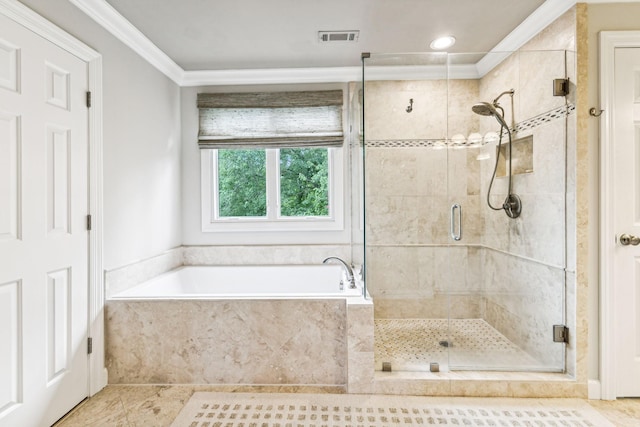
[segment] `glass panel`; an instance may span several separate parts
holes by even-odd
[[[364,197],[364,183],[363,168],[364,164],[363,133],[363,110],[362,106],[363,88],[363,81],[353,82],[349,84],[349,127],[353,131],[349,132],[349,137],[351,188],[351,225],[351,250],[352,262],[356,268],[364,274],[362,268],[365,264],[364,241],[364,224],[365,220]],[[363,281],[365,289],[367,282]]]
[[[369,291],[373,297],[375,310],[375,361],[377,370],[384,369],[386,363],[394,371],[429,371],[431,367],[445,371],[448,365],[449,311],[446,275],[448,259],[446,249],[448,245],[447,150],[443,150],[447,133],[447,77],[446,54],[428,54],[374,55],[364,61],[364,107],[366,279]]]
[[[329,164],[328,148],[290,148],[288,149],[280,149],[280,215],[285,216],[329,216]]]
[[[266,187],[266,152],[262,149],[251,149],[247,150],[218,150],[218,185],[219,217],[265,217],[267,212]]]

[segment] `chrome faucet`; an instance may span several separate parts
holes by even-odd
[[[343,266],[344,267],[346,272],[347,280],[349,283],[349,288],[352,289],[356,289],[354,273],[352,267],[347,264],[347,263],[340,258],[338,257],[332,256],[327,258],[323,261],[323,264],[326,264],[328,261],[333,260],[339,261]]]

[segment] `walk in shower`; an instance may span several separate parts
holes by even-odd
[[[524,51],[482,54],[363,54],[362,83],[353,89],[353,103],[360,111],[359,142],[362,152],[363,226],[366,283],[375,305],[375,370],[409,371],[486,370],[563,372],[567,370],[567,324],[571,324],[573,296],[567,296],[567,281],[575,281],[572,255],[566,247],[574,247],[574,143],[575,126],[573,78],[575,62],[573,51]]]

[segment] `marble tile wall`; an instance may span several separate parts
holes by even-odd
[[[575,331],[575,275],[569,272],[575,271],[575,229],[576,114],[572,113],[529,130],[516,133],[515,138],[533,135],[533,173],[514,176],[513,189],[522,199],[523,212],[520,218],[513,220],[500,213],[485,211],[485,239],[483,243],[487,247],[485,269],[486,321],[540,360],[556,366],[563,366],[565,355],[557,348],[563,345],[551,342],[551,329],[553,324],[567,324],[571,331]],[[576,29],[575,10],[571,9],[480,81],[480,94],[489,100],[508,88],[515,88],[514,103],[515,122],[522,122],[570,104],[575,105],[575,84],[571,83],[568,97],[552,96],[552,79],[568,76],[571,82],[576,82],[575,52],[575,35]],[[487,183],[492,171],[495,148],[487,145],[489,159],[482,164],[482,193],[487,190]],[[497,179],[492,202],[497,203],[506,197],[507,178]],[[568,372],[575,372],[576,360],[575,341],[567,346],[566,365]],[[510,108],[504,97],[501,101],[507,112]],[[505,282],[511,284],[511,290],[502,289]]]
[[[483,242],[486,246],[562,267],[565,262],[565,190],[566,186],[565,119],[558,119],[538,127],[530,131],[517,133],[517,137],[533,135],[533,173],[513,175],[513,191],[522,199],[522,215],[514,220],[508,217],[502,212],[482,208],[485,230]],[[489,144],[483,148],[488,158],[482,162],[482,171],[480,180],[482,193],[487,195],[495,161],[495,145]],[[508,177],[497,177],[490,193],[493,206],[501,206],[507,194],[508,184]]]
[[[564,366],[564,345],[552,342],[552,327],[556,324],[563,324],[565,298],[564,273],[562,269],[546,266],[538,262],[519,258],[507,253],[498,252],[487,248],[484,252],[484,273],[487,286],[485,290],[486,308],[484,319],[519,347],[532,356],[541,366],[554,370],[561,370]]]
[[[183,246],[183,259],[184,265],[241,265],[252,264],[256,265],[271,264],[320,264],[327,256],[337,256],[346,260],[351,260],[351,248],[349,244],[343,245],[263,245],[241,246]]]
[[[368,287],[375,300],[376,317],[445,317],[450,302],[460,312],[480,314],[482,304],[478,298],[481,287],[478,252],[472,245],[479,241],[483,227],[477,208],[481,202],[479,180],[471,174],[480,170],[476,158],[480,149],[474,148],[455,150],[436,149],[419,145],[414,147],[394,148],[366,146],[367,173],[365,180],[367,222],[366,226],[368,267],[367,278]],[[478,80],[439,81],[418,81],[367,82],[365,86],[367,119],[365,126],[367,140],[443,140],[453,127],[462,139],[477,131],[478,119],[469,117],[470,106],[478,93]],[[450,248],[450,208],[453,203],[459,203],[466,207],[463,222],[466,245]],[[403,108],[404,97],[414,99],[414,110],[408,114]],[[455,258],[455,274],[447,261],[452,251]]]
[[[374,319],[373,302],[370,300],[361,300],[347,299],[347,351],[348,355],[347,366],[347,391],[350,393],[372,393],[374,385],[374,337],[372,333],[374,326]]]
[[[106,308],[106,363],[110,384],[292,384],[345,386],[347,382],[347,313],[345,299],[329,300],[221,300],[131,301],[108,301]],[[361,356],[369,350],[366,344],[349,342],[358,348]]]
[[[367,140],[387,140],[436,139],[444,139],[447,134],[447,111],[443,108],[432,108],[436,106],[447,106],[447,80],[425,80],[423,81],[370,81],[365,83],[365,109],[366,113],[365,132]],[[414,100],[412,113],[407,113],[405,109],[409,104],[410,99]]]

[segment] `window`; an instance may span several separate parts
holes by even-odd
[[[296,231],[343,230],[344,218],[342,104],[342,91],[245,94],[199,94],[200,124],[199,142],[202,162],[202,231]]]
[[[220,149],[202,150],[202,202],[203,231],[257,231],[296,230],[300,231],[339,230],[343,229],[343,163],[342,148],[283,148],[279,149]]]
[[[217,159],[214,158],[214,181],[218,182],[213,188],[215,201],[214,208],[214,219],[221,218],[246,218],[254,217],[259,218],[267,216],[266,171],[266,150],[259,149],[251,150],[223,150],[216,151]]]
[[[284,217],[329,217],[329,153],[327,148],[290,148],[278,150],[278,160],[279,172],[277,176],[279,180],[279,199],[280,215]]]

